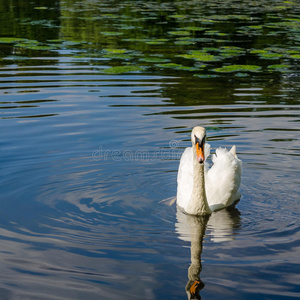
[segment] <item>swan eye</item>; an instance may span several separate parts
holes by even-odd
[[[196,135],[194,135],[195,139],[195,144],[199,144],[200,147],[204,147],[203,146],[205,142],[206,137],[205,135],[201,141]]]

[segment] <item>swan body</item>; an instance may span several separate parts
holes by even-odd
[[[205,142],[206,132],[204,128],[198,126],[193,129],[191,135],[192,147],[186,148],[181,157],[179,167],[177,179],[177,205],[185,212],[192,215],[205,215],[232,205],[240,198],[239,188],[241,180],[242,166],[241,160],[237,158],[235,145],[230,151],[223,148],[218,148],[212,157],[213,165],[209,170],[206,160],[210,153],[210,145]]]

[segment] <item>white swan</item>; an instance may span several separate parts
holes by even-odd
[[[205,143],[206,131],[203,127],[198,126],[193,128],[191,135],[192,147],[186,148],[180,160],[177,181],[177,205],[187,213],[193,215],[202,215],[209,214],[213,212],[232,205],[240,198],[239,188],[241,180],[242,166],[242,162],[237,158],[235,145],[229,152],[223,148],[218,148],[212,158],[213,166],[208,170],[208,166],[204,162],[210,153],[210,145]]]

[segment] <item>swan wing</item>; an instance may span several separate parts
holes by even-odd
[[[240,194],[238,190],[241,182],[242,164],[241,160],[237,158],[235,145],[230,151],[224,148],[217,148],[216,153],[212,156],[213,166],[209,169],[205,175],[205,184],[206,192],[208,203],[212,211],[216,211],[231,205],[240,198]]]

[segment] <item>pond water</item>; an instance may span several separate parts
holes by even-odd
[[[299,179],[300,21],[300,7],[297,1],[187,1],[74,1],[17,1],[0,1],[0,125],[1,161],[0,194],[1,203],[0,218],[0,299],[178,299],[198,298],[209,299],[299,299]],[[211,148],[236,146],[243,163],[242,197],[236,208],[215,213],[209,218],[192,218],[177,212],[176,205],[167,205],[176,194],[176,179],[180,155],[190,144],[190,130],[195,125],[205,126]],[[193,296],[188,291],[194,280],[199,281],[199,287]]]

